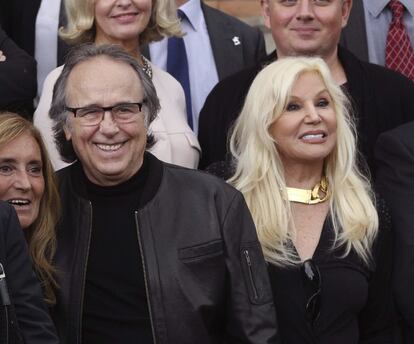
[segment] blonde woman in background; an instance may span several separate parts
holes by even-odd
[[[369,181],[359,171],[356,161],[355,129],[348,112],[349,104],[340,87],[335,84],[325,63],[320,58],[285,58],[271,64],[261,71],[252,84],[242,111],[235,125],[230,144],[236,163],[236,172],[229,182],[243,193],[253,217],[269,270],[275,304],[283,343],[324,343],[328,344],[384,343],[390,340],[393,318],[390,281],[391,275],[391,246],[389,220],[382,202],[378,201],[378,215]]]
[[[155,144],[150,150],[154,155],[163,161],[192,168],[196,168],[198,164],[200,149],[196,136],[188,125],[186,117],[184,91],[178,82],[172,76],[153,65],[140,54],[140,47],[150,42],[158,40],[165,36],[177,36],[181,35],[179,23],[176,14],[173,0],[65,0],[68,25],[61,32],[61,37],[68,43],[73,45],[84,43],[107,44],[116,44],[120,46],[137,59],[146,73],[151,77],[160,100],[161,109],[156,119],[152,122],[150,129],[155,138]],[[34,115],[34,124],[41,131],[55,169],[59,169],[67,165],[62,159],[57,150],[53,139],[52,124],[48,114],[50,108],[53,87],[62,70],[62,66],[52,71],[45,81],[39,104]]]

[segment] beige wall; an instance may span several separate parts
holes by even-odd
[[[222,11],[239,18],[244,21],[250,25],[260,27],[265,34],[266,48],[269,53],[274,49],[274,43],[270,33],[268,29],[264,25],[263,19],[261,13],[260,0],[204,0],[205,3]]]
[[[251,17],[260,16],[260,0],[205,0],[205,4],[206,3],[227,13],[235,16],[241,18],[247,18]]]

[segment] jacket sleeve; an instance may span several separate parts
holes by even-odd
[[[25,342],[29,344],[55,344],[59,342],[55,333],[55,329],[46,307],[43,301],[43,295],[38,280],[33,271],[28,252],[26,243],[16,215],[13,209],[1,202],[0,207],[0,224],[5,232],[6,254],[6,259],[4,266],[10,297],[15,309],[16,315],[21,332]]]
[[[15,111],[19,111],[24,114],[31,117],[33,110],[33,99],[36,95],[37,88],[36,73],[36,63],[34,59],[21,49],[8,37],[4,31],[0,27],[0,49],[6,57],[6,61],[0,62],[0,109],[5,109]]]
[[[390,209],[394,241],[393,288],[397,309],[402,319],[402,324],[406,338],[406,343],[414,343],[414,296],[413,292],[414,286],[414,233],[413,229],[414,217],[413,207],[414,203],[414,140],[413,136],[414,128],[414,123],[408,123],[392,131],[382,134],[378,140],[375,151],[378,168],[376,182],[376,187],[385,199]]]
[[[254,344],[279,343],[278,329],[270,284],[266,266],[253,222],[248,209],[241,194],[237,193],[232,202],[225,217],[223,229],[223,234],[225,245],[226,266],[228,271],[228,297],[227,306],[226,343],[244,343]]]
[[[382,198],[377,199],[377,207],[379,218],[379,233],[374,243],[372,253],[374,262],[372,274],[369,278],[368,296],[366,305],[360,314],[359,320],[360,330],[360,344],[366,344],[393,343],[393,336],[396,324],[396,315],[393,301],[392,288],[393,247],[393,240],[390,219],[387,206]]]

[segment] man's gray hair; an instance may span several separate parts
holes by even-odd
[[[50,118],[55,122],[53,127],[55,142],[63,160],[67,162],[73,162],[77,157],[72,145],[72,141],[67,141],[65,135],[63,128],[67,123],[69,113],[66,109],[66,98],[67,84],[69,76],[74,67],[80,63],[98,57],[107,57],[116,61],[122,62],[132,67],[140,80],[142,85],[145,102],[143,107],[143,111],[145,116],[145,124],[147,128],[157,115],[160,108],[160,104],[153,83],[136,59],[116,45],[106,45],[82,44],[70,51],[61,74],[54,85],[52,102],[49,114]],[[147,137],[147,149],[151,147],[154,143],[154,138],[149,129]]]

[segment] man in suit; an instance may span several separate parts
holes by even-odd
[[[31,118],[33,111],[33,99],[36,93],[36,62],[24,51],[17,46],[6,34],[0,27],[0,50],[1,54],[0,63],[0,111],[6,110],[16,112],[27,118]]]
[[[202,149],[202,155],[199,167],[204,168],[216,161],[225,160],[228,150],[227,141],[229,129],[239,114],[252,81],[263,66],[279,57],[301,55],[320,56],[325,60],[336,82],[344,88],[351,98],[358,131],[358,145],[370,168],[372,174],[375,174],[375,162],[373,158],[373,148],[378,135],[382,132],[414,119],[414,83],[400,74],[376,65],[363,62],[347,50],[338,46],[341,30],[346,25],[352,5],[352,0],[334,0],[327,2],[300,0],[293,2],[282,2],[275,0],[261,0],[266,25],[271,29],[277,50],[261,63],[227,78],[219,83],[208,96],[200,115],[198,138]]]
[[[190,88],[193,129],[197,133],[198,125],[198,115],[206,97],[218,81],[242,69],[255,64],[266,56],[263,34],[258,28],[253,28],[237,19],[207,5],[200,0],[175,0],[182,14],[182,31],[186,33],[184,40],[188,64],[188,69]],[[149,53],[152,62],[167,71],[168,43],[165,38],[163,41],[150,44]]]
[[[376,185],[381,196],[385,198],[390,208],[394,234],[394,291],[396,303],[402,318],[403,332],[405,339],[405,343],[414,343],[414,298],[413,294],[414,284],[414,169],[414,121],[380,135],[375,150],[378,167]]]
[[[348,25],[344,29],[341,36],[340,44],[348,49],[362,60],[378,64],[384,66],[386,65],[386,48],[387,36],[393,16],[390,6],[391,0],[380,1],[364,0],[354,0],[354,4],[351,11]],[[402,22],[408,34],[412,47],[414,47],[414,2],[411,0],[398,0],[404,7]]]
[[[43,82],[49,72],[58,66],[63,64],[64,58],[69,48],[58,36],[58,29],[66,24],[66,20],[63,0],[15,0],[11,1],[4,1],[0,8],[0,20],[6,33],[19,47],[25,50],[28,54],[36,59],[38,64],[37,71],[38,95],[42,90]]]

